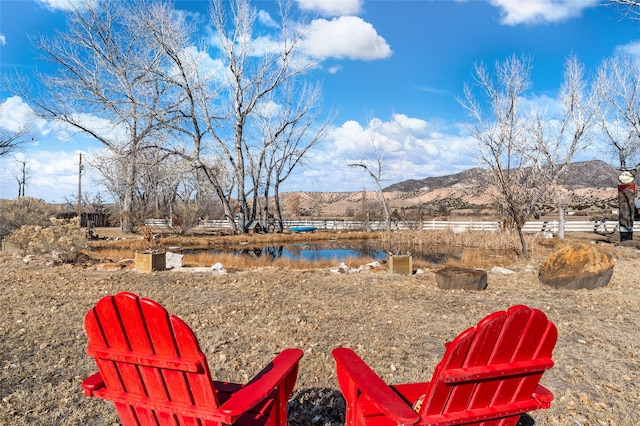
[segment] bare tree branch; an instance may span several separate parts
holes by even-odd
[[[496,64],[493,77],[482,64],[475,66],[475,86],[464,85],[465,98],[460,102],[472,120],[471,131],[478,144],[479,159],[491,172],[497,202],[507,219],[513,223],[520,237],[523,255],[529,256],[522,231],[525,221],[534,211],[537,204],[557,180],[578,151],[585,146],[587,133],[593,123],[597,107],[597,96],[587,93],[582,67],[574,57],[568,58],[565,66],[564,81],[559,98],[559,111],[550,111],[524,108],[523,101],[530,86],[531,58],[513,56]],[[483,95],[484,103],[478,101],[475,88]],[[488,112],[482,108],[487,105]]]

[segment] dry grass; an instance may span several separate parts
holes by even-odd
[[[84,397],[79,382],[96,369],[93,360],[85,354],[84,314],[102,296],[128,290],[158,301],[193,327],[216,379],[245,382],[263,367],[275,353],[287,347],[298,347],[304,350],[297,387],[290,404],[291,426],[339,425],[344,408],[335,377],[331,349],[340,345],[354,348],[388,383],[428,380],[443,351],[444,343],[491,312],[521,303],[542,309],[558,326],[560,338],[554,354],[555,366],[541,380],[556,396],[551,409],[530,413],[536,425],[640,425],[640,295],[640,256],[635,248],[611,248],[617,259],[610,285],[591,291],[562,291],[543,286],[536,278],[540,258],[508,260],[502,265],[517,272],[509,276],[489,271],[487,290],[475,292],[439,290],[431,272],[418,276],[361,273],[345,275],[331,274],[324,269],[309,271],[273,268],[252,269],[227,275],[169,272],[142,274],[124,271],[105,272],[65,267],[52,268],[38,262],[27,264],[9,255],[0,255],[0,299],[2,352],[0,356],[0,424],[113,425],[118,421],[112,404]]]
[[[354,241],[371,240],[383,251],[394,253],[402,253],[411,252],[414,257],[414,268],[431,268],[435,264],[427,259],[436,253],[440,260],[436,263],[444,266],[455,266],[475,268],[485,268],[513,261],[520,252],[520,243],[516,235],[507,233],[475,232],[456,233],[449,231],[407,231],[405,232],[323,232],[292,234],[269,234],[218,236],[189,236],[183,237],[168,235],[152,243],[152,249],[167,250],[174,246],[184,249],[194,248],[201,249],[244,249],[272,245],[303,243],[319,243],[329,241]],[[222,253],[185,254],[184,266],[210,266],[220,261],[226,268],[242,269],[271,266],[283,268],[302,269],[324,268],[334,266],[335,262],[324,260],[313,262],[303,260],[297,261],[278,259],[274,262],[266,257],[253,258]],[[92,258],[115,261],[133,258],[136,251],[144,251],[150,245],[140,237],[135,236],[125,239],[92,242],[88,255]],[[530,253],[534,255],[548,251],[540,242],[545,242],[528,235],[527,242]],[[365,259],[349,259],[344,261],[349,267],[356,267],[374,260]]]
[[[0,341],[0,424],[113,425],[119,421],[111,403],[84,397],[80,385],[83,378],[95,371],[95,363],[87,356],[83,317],[101,296],[127,290],[156,300],[188,323],[196,333],[215,379],[246,382],[278,352],[287,347],[299,347],[305,351],[295,392],[289,405],[291,426],[340,425],[345,406],[338,391],[330,350],[345,345],[357,351],[387,382],[398,383],[428,380],[443,351],[443,344],[490,313],[520,303],[542,309],[559,328],[559,340],[553,356],[556,366],[544,375],[542,383],[556,395],[551,409],[530,413],[535,425],[640,425],[640,252],[634,248],[615,247],[599,242],[616,257],[613,277],[608,286],[590,291],[555,290],[540,283],[536,272],[546,253],[558,242],[541,243],[530,260],[501,256],[496,263],[516,272],[507,276],[488,270],[488,288],[482,292],[440,291],[429,268],[424,275],[405,276],[382,273],[332,274],[325,269],[301,270],[290,265],[255,268],[225,275],[165,271],[146,274],[124,271],[105,271],[68,267],[48,267],[37,260],[27,264],[18,257],[0,253]],[[464,260],[478,265],[482,256]]]
[[[429,253],[435,248],[459,251],[462,248],[481,248],[487,250],[493,250],[515,254],[522,252],[519,238],[515,233],[501,232],[484,232],[478,231],[457,233],[449,231],[406,231],[404,232],[389,232],[381,233],[379,241],[389,247],[390,251],[398,253],[410,252],[415,253]],[[535,255],[538,248],[538,239],[531,235],[526,235],[525,239],[531,255]]]
[[[439,265],[443,267],[458,267],[465,268],[488,269],[492,268],[494,266],[500,266],[513,263],[518,259],[516,255],[513,251],[501,252],[497,254],[495,250],[475,249],[465,249],[460,252],[459,255],[449,257]]]

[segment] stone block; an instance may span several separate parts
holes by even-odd
[[[487,285],[487,272],[482,270],[454,267],[446,267],[435,272],[437,286],[442,289],[454,289],[477,290],[484,290]]]

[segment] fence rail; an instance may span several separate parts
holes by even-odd
[[[172,223],[171,219],[145,219],[144,224],[146,226],[150,226],[160,228],[167,228],[172,226]]]
[[[585,232],[608,233],[612,233],[618,230],[618,221],[565,221],[565,232]],[[531,233],[540,232],[550,232],[555,233],[559,231],[559,221],[555,220],[551,221],[527,221],[523,227],[523,232]],[[640,222],[634,222],[634,231],[640,231]]]
[[[391,230],[450,230],[454,232],[475,231],[483,231],[494,232],[502,229],[502,223],[495,221],[446,221],[430,220],[428,221],[395,221],[391,223]],[[285,220],[283,223],[284,228],[307,226],[315,227],[321,230],[363,230],[367,229],[372,230],[384,230],[386,226],[385,221],[368,221],[370,222],[351,220]],[[222,229],[230,227],[226,220],[200,220],[198,226],[204,228]],[[144,225],[162,228],[167,228],[171,227],[171,219],[146,219]]]
[[[494,232],[502,230],[502,223],[497,221],[454,221],[429,220],[425,221],[394,221],[391,225],[391,230],[448,230],[455,232],[475,231]],[[285,220],[283,224],[285,229],[293,227],[308,226],[315,227],[320,230],[338,231],[345,230],[357,231],[369,229],[374,231],[385,229],[385,221],[373,221],[341,220]],[[581,232],[612,233],[618,231],[618,221],[565,221],[565,232]],[[559,221],[553,220],[551,221],[527,221],[523,227],[523,232],[528,233],[548,232],[555,233],[559,232]],[[227,220],[200,220],[198,226],[202,228],[222,229],[229,228]],[[145,219],[145,225],[160,228],[171,228],[171,219]],[[640,222],[634,222],[634,232],[640,232]]]

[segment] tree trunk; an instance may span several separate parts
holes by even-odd
[[[529,256],[527,246],[522,228],[522,224],[518,223],[516,223],[516,229],[521,243],[522,253],[523,257],[528,258]]]
[[[132,217],[133,203],[136,179],[136,170],[135,161],[130,155],[127,159],[127,164],[126,168],[127,172],[125,190],[121,215],[121,230],[125,233],[131,233],[133,229]]]
[[[559,227],[558,238],[560,239],[564,239],[565,237],[565,213],[563,208],[562,197],[560,190],[556,185],[556,187],[558,204],[559,220]]]
[[[245,174],[244,153],[242,145],[243,131],[243,124],[239,122],[236,125],[236,143],[235,147],[236,153],[236,162],[235,167],[236,177],[238,181],[237,196],[238,194],[238,201],[240,208],[240,214],[238,226],[237,226],[240,233],[247,233],[248,208],[245,191]],[[241,114],[239,111],[237,114]]]
[[[279,233],[282,233],[284,228],[283,223],[281,208],[279,193],[279,183],[277,178],[274,184],[274,193],[275,215],[275,219]]]
[[[383,208],[385,216],[385,230],[390,232],[391,228],[391,219],[388,204],[384,195],[382,187],[380,181],[380,179],[375,179],[378,188],[378,192]]]

